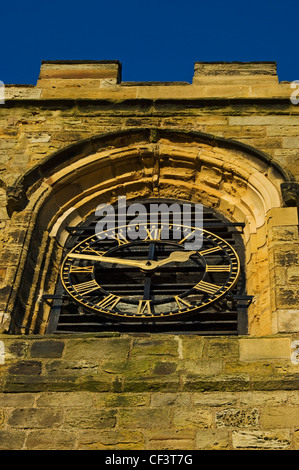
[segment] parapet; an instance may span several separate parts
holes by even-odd
[[[103,87],[120,84],[121,80],[121,65],[119,61],[115,60],[89,61],[91,60],[78,60],[58,61],[42,61],[39,78],[37,84],[38,87],[47,88],[54,86],[58,87],[65,86],[73,86]]]
[[[274,83],[278,83],[277,68],[276,62],[195,62],[194,68],[193,85],[206,85],[217,82],[230,84],[235,83],[265,83],[265,81],[272,84]]]
[[[142,99],[157,100],[240,99],[289,99],[292,92],[290,82],[279,82],[277,71],[276,62],[194,62],[194,73],[191,83],[174,81],[160,82],[128,82],[122,81],[122,64],[117,60],[50,60],[42,61],[39,75],[36,86],[32,85],[5,85],[5,100],[32,100],[62,99],[75,100],[79,99],[96,100],[110,100],[117,101]]]

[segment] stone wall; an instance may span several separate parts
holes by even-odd
[[[202,337],[195,335],[107,334],[57,336],[0,336],[0,449],[35,449],[154,450],[238,450],[242,449],[283,450],[299,450],[299,409],[297,339],[292,336],[258,338],[240,337]]]

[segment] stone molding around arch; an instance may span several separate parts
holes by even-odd
[[[43,333],[48,320],[49,311],[40,302],[41,292],[53,293],[63,246],[68,234],[64,228],[68,225],[77,225],[88,217],[101,201],[113,203],[119,195],[126,195],[128,199],[153,196],[177,198],[200,203],[212,208],[230,220],[245,223],[243,238],[245,250],[248,291],[254,299],[249,312],[249,334],[254,335],[266,335],[289,331],[299,331],[299,300],[295,290],[284,282],[288,267],[292,267],[290,258],[299,259],[297,208],[298,188],[293,176],[265,154],[241,143],[193,131],[161,129],[132,129],[94,137],[77,143],[52,155],[25,174],[7,191],[8,211],[11,217],[9,237],[17,230],[18,236],[14,254],[18,253],[18,261],[7,265],[11,272],[12,281],[6,292],[5,314],[13,317],[13,331],[27,333],[32,331]],[[13,260],[4,249],[3,260]]]

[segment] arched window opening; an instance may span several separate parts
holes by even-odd
[[[64,262],[54,295],[44,295],[42,300],[52,306],[46,333],[81,333],[107,331],[132,332],[168,332],[195,333],[203,335],[228,335],[247,334],[247,308],[252,298],[246,294],[244,247],[241,234],[244,224],[230,222],[211,208],[203,207],[203,246],[192,256],[182,262],[179,258],[184,251],[182,241],[184,234],[179,239],[174,231],[179,229],[177,222],[183,211],[184,201],[152,198],[138,201],[146,210],[146,237],[138,240],[120,239],[117,230],[115,238],[109,237],[104,240],[97,237],[97,228],[102,219],[93,215],[79,225],[67,227],[69,236],[64,248]],[[173,208],[166,222],[161,213],[157,214],[158,230],[154,233],[149,217],[154,203],[156,207],[163,204]],[[184,213],[189,219],[192,227],[196,227],[196,218],[195,204],[188,202],[187,206],[190,210],[190,214]],[[127,202],[126,215],[126,227],[132,227],[136,214],[129,214]],[[149,265],[153,262],[158,264],[147,270],[137,263],[146,259]],[[165,222],[168,226],[168,239],[161,237],[161,229],[165,228]],[[109,229],[109,220],[106,213],[106,234]],[[166,261],[175,252],[178,259]],[[117,205],[114,214],[119,217]]]

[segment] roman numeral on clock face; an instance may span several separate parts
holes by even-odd
[[[70,266],[70,273],[92,273],[94,269],[94,266],[84,266],[86,267],[78,266]]]
[[[105,254],[105,251],[102,251],[96,250],[89,245],[87,244],[84,246],[83,244],[81,251],[82,253],[87,254],[95,254],[101,256]],[[76,252],[73,253],[76,254]]]
[[[180,309],[188,307],[192,307],[192,305],[187,301],[178,296],[174,296],[176,302],[179,308]]]
[[[147,238],[146,236],[145,240],[160,240],[161,238],[161,228],[150,228],[152,229],[147,229]]]
[[[113,238],[116,240],[119,246],[126,244],[127,244],[130,242],[124,237],[125,236],[120,233],[121,234],[115,234]]]
[[[137,314],[140,315],[144,315],[149,314],[147,315],[152,315],[151,304],[151,300],[140,300],[138,305]]]
[[[200,291],[210,294],[215,294],[221,287],[222,286],[212,284],[204,281],[200,281],[197,285],[194,286],[194,288]]]
[[[206,272],[230,272],[230,265],[207,265],[206,268]]]
[[[223,249],[219,246],[214,246],[216,247],[212,247],[204,250],[199,251],[198,253],[203,256],[216,252],[221,250]]]
[[[113,294],[109,294],[108,296],[103,299],[98,303],[97,304],[98,307],[101,307],[107,309],[113,309],[121,299],[120,297]]]
[[[97,289],[99,289],[99,286],[95,280],[90,280],[92,281],[89,281],[73,285],[73,287],[78,293],[82,295],[86,295],[91,292]]]

